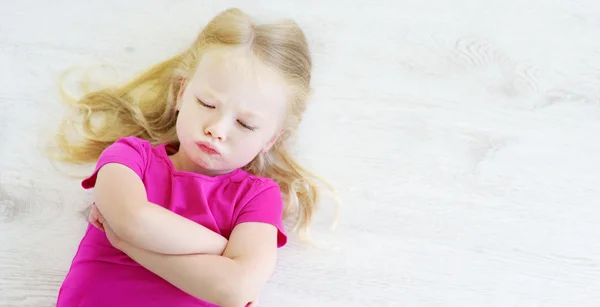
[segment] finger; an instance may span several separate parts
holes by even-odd
[[[98,212],[98,211],[92,209],[91,211],[90,209],[89,216],[88,214],[90,222],[94,220],[98,220],[99,215]]]
[[[96,220],[92,221],[91,220],[92,225],[102,231],[104,231],[104,229],[103,225]]]
[[[89,222],[93,224],[97,223],[98,222],[98,218],[92,215],[90,215],[88,219]]]

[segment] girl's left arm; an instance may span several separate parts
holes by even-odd
[[[167,255],[151,252],[137,247],[115,237],[110,228],[106,229],[109,238],[115,247],[121,250],[141,265],[190,295],[211,303],[226,307],[243,307],[257,297],[261,289],[271,276],[277,260],[277,236],[278,232],[276,227],[266,223],[248,222],[237,225],[233,230],[223,256],[199,254],[183,255]]]

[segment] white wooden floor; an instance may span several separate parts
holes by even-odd
[[[85,226],[84,213],[91,196],[80,189],[78,180],[67,178],[53,170],[37,149],[62,111],[57,89],[58,75],[69,66],[109,64],[121,70],[123,78],[182,49],[214,14],[234,5],[262,18],[295,17],[309,36],[314,56],[315,97],[302,128],[298,148],[301,160],[337,185],[343,204],[339,228],[333,233],[326,231],[332,214],[330,199],[326,199],[313,231],[313,237],[328,248],[308,248],[295,241],[283,250],[277,272],[263,293],[262,306],[338,306],[575,307],[600,307],[600,42],[600,3],[595,0],[522,1],[518,0],[330,1],[39,1],[5,1],[0,6],[0,242],[0,306],[52,306]]]

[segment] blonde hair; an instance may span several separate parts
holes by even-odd
[[[284,124],[285,132],[269,152],[259,155],[243,168],[250,173],[271,178],[279,185],[285,202],[284,218],[295,215],[295,230],[299,230],[302,236],[307,236],[309,226],[319,200],[319,190],[315,182],[319,181],[330,188],[329,184],[304,168],[296,161],[290,152],[288,143],[301,121],[310,93],[312,63],[305,35],[295,22],[291,21],[260,25],[253,23],[249,16],[238,9],[229,9],[219,14],[208,23],[188,49],[177,55],[152,67],[128,83],[120,87],[104,89],[88,93],[79,100],[72,100],[70,104],[76,113],[63,122],[56,136],[56,143],[62,155],[56,159],[73,163],[88,163],[96,161],[103,150],[120,138],[126,136],[135,136],[146,140],[155,145],[165,143],[178,143],[175,127],[176,119],[176,100],[183,79],[191,78],[204,51],[211,47],[224,46],[247,46],[261,62],[280,74],[289,86],[290,103]],[[75,131],[79,138],[73,139],[68,131]]]

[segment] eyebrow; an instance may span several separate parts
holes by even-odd
[[[207,95],[202,95],[211,100],[214,100],[218,102],[221,102],[221,100],[217,98],[217,96],[213,90],[206,86],[203,86],[202,89],[201,93]]]
[[[202,89],[201,93],[204,94],[201,96],[206,96],[207,99],[221,103],[223,101],[219,99],[213,90],[206,86],[203,86]],[[260,119],[264,118],[259,114],[251,111],[243,111],[239,113],[244,117],[249,119],[253,119],[256,118]]]
[[[259,114],[248,111],[244,111],[246,112],[241,112],[241,115],[246,118],[251,119],[262,119],[262,116]]]

